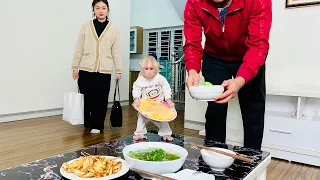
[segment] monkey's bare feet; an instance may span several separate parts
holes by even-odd
[[[165,135],[164,137],[163,135],[163,140],[166,141],[171,141],[169,142],[173,141],[173,137],[170,135]]]
[[[142,135],[134,135],[133,138],[134,141],[145,140],[147,139],[147,137],[141,134]]]

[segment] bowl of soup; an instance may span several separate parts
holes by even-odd
[[[127,161],[131,168],[134,168],[142,170],[153,173],[160,174],[173,173],[178,171],[183,165],[188,155],[187,150],[180,146],[169,143],[161,142],[140,142],[138,143],[132,144],[125,147],[122,152],[125,160]],[[139,174],[143,177],[146,177],[142,174]]]
[[[190,93],[191,96],[195,99],[199,101],[215,101],[217,96],[221,95],[224,91],[224,87],[220,85],[213,85],[209,86],[205,85],[201,85],[197,86],[190,86],[188,89]]]
[[[203,160],[212,170],[217,171],[224,171],[224,170],[232,165],[235,159],[232,157],[221,154],[215,152],[209,151],[205,149],[202,149],[200,152]],[[212,147],[212,149],[220,150],[221,151],[236,155],[236,153],[232,151],[227,149],[221,148]]]

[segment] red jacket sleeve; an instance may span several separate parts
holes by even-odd
[[[184,14],[184,27],[185,43],[183,48],[185,56],[186,70],[188,71],[192,69],[197,71],[199,74],[201,67],[201,63],[203,51],[202,44],[201,45],[202,39],[202,26],[194,5],[193,6],[192,0],[188,0],[185,7]]]
[[[246,41],[246,46],[247,44],[248,49],[243,59],[243,62],[239,69],[237,73],[237,77],[242,76],[246,82],[255,77],[260,67],[265,63],[265,59],[268,53],[269,49],[269,36],[272,20],[272,4],[271,0],[254,0],[252,9],[249,21],[248,32],[248,37]]]

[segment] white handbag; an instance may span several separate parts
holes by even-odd
[[[79,93],[80,92],[75,91],[75,86],[76,88],[77,81],[74,81],[73,87],[73,91],[64,94],[64,99],[63,116],[63,120],[73,125],[77,125],[84,124],[84,98],[83,94]]]

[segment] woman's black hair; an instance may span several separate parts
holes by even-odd
[[[92,4],[92,8],[94,8],[94,7],[98,2],[102,2],[106,4],[109,12],[110,10],[108,0],[93,0]],[[108,20],[108,15],[107,18]]]

